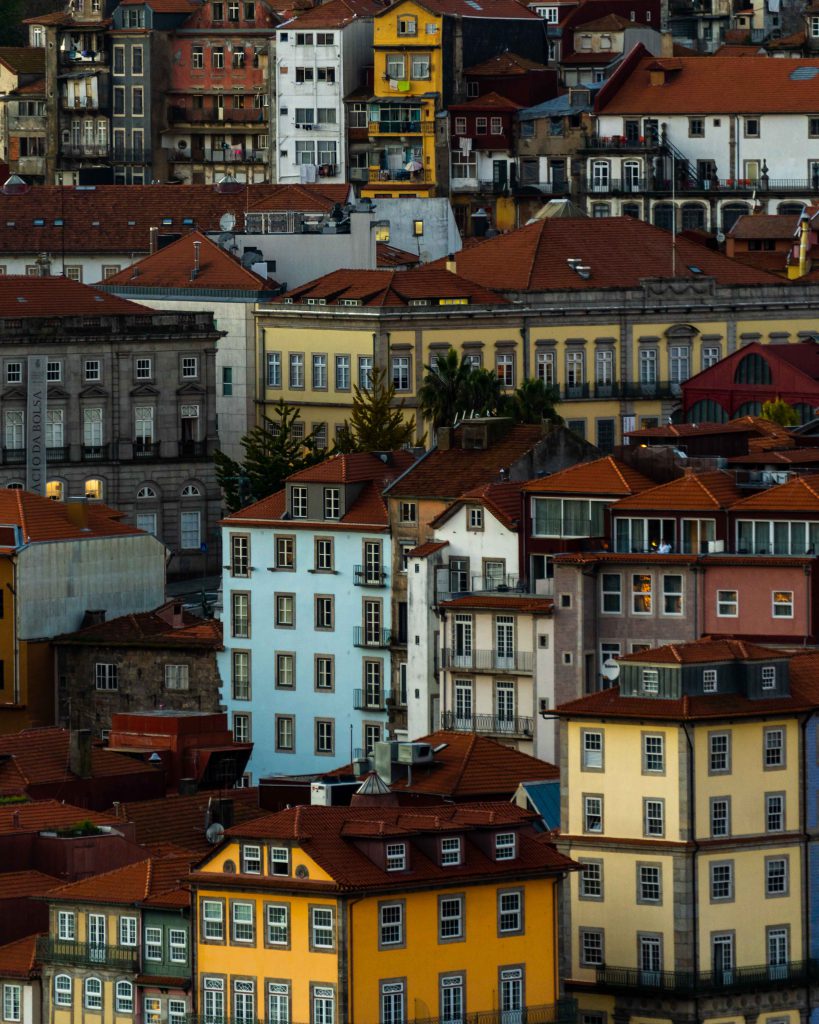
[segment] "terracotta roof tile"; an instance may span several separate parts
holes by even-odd
[[[19,74],[33,74],[42,77],[45,73],[45,49],[41,47],[24,47],[0,46],[0,62],[13,71]]]
[[[445,15],[459,16],[464,18],[541,20],[540,16],[531,11],[522,3],[517,0],[475,0],[474,5],[467,0],[423,0],[423,5],[433,12]]]
[[[88,820],[97,825],[117,825],[117,819],[109,814],[75,806],[55,800],[39,800],[34,801],[0,805],[0,835],[7,835],[70,827],[80,821]]]
[[[391,268],[416,266],[421,262],[419,256],[400,249],[383,242],[376,242],[377,267],[380,269],[387,269]]]
[[[795,448],[783,451],[778,450],[770,451],[752,451],[744,455],[730,457],[727,462],[731,465],[760,465],[773,465],[796,466],[807,465],[819,462],[819,447],[812,447],[808,448]]]
[[[153,895],[177,888],[181,880],[186,877],[194,857],[192,851],[180,850],[162,857],[154,857],[61,886],[51,891],[48,898],[56,900],[82,901],[117,904],[132,904],[146,900]]]
[[[0,318],[16,319],[63,316],[155,315],[155,311],[134,302],[111,295],[99,289],[62,277],[51,276],[43,277],[5,275],[0,277]]]
[[[487,109],[514,112],[525,106],[495,92],[490,92],[461,104],[452,104],[448,109],[452,111],[465,111]]]
[[[766,56],[736,58],[731,56],[678,57],[671,60],[649,56],[642,59],[607,101],[602,98],[600,113],[608,114],[761,114],[810,113],[816,110],[816,82],[809,78],[792,78],[793,71],[819,66],[817,60],[782,58],[773,61]],[[669,69],[664,85],[651,85],[651,68]]]
[[[464,69],[463,74],[468,77],[497,77],[524,76],[533,71],[542,71],[549,70],[547,66],[508,50],[479,64]]]
[[[343,483],[354,483],[386,477],[392,478],[399,472],[411,465],[413,460],[411,456],[400,468],[382,460],[372,453],[362,452],[356,453],[331,455],[315,465],[292,474],[287,478],[289,482],[306,483],[310,482]],[[397,452],[390,454],[401,458],[404,453]]]
[[[555,607],[552,598],[540,597],[516,596],[513,593],[474,593],[442,602],[440,606],[455,609],[497,610],[502,611],[506,610],[537,615],[552,615]]]
[[[426,542],[419,545],[408,551],[408,557],[426,557],[439,551],[448,546],[448,541],[440,542]]]
[[[784,652],[746,641],[727,638],[719,639],[705,637],[698,640],[685,643],[666,645],[656,648],[624,655],[616,660],[621,662],[643,664],[707,664],[734,661],[768,661],[773,658],[780,659],[786,656]]]
[[[506,300],[491,291],[439,266],[424,265],[409,273],[399,270],[337,270],[300,286],[275,299],[275,303],[306,303],[308,299],[322,299],[325,305],[341,305],[352,300],[366,307],[407,306],[413,301],[427,300],[433,305],[445,299],[467,299],[470,304],[481,305],[505,304]]]
[[[105,536],[130,535],[140,535],[144,532],[121,521],[123,514],[103,504],[91,502],[87,504],[87,526],[83,527],[71,521],[67,505],[23,490],[0,489],[0,524],[20,526],[24,542],[31,543],[59,540],[86,539]]]
[[[485,449],[461,449],[456,446],[446,450],[432,449],[390,487],[387,494],[389,498],[413,497],[424,498],[454,499],[474,487],[499,480],[501,470],[508,470],[510,466],[535,448],[544,436],[539,425],[514,425],[505,435]]]
[[[584,32],[593,31],[621,31],[632,27],[635,23],[626,18],[615,13],[612,13],[596,18],[587,22],[576,20],[573,27],[575,31],[580,31]]]
[[[520,497],[523,484],[519,481],[504,481],[481,484],[462,495],[429,524],[434,528],[443,524],[459,509],[465,505],[482,505],[503,525],[508,529],[515,529],[520,517]]]
[[[172,623],[173,601],[151,612],[125,615],[109,621],[88,626],[73,633],[54,638],[53,643],[79,645],[85,644],[121,647],[200,648],[216,650],[222,650],[222,623],[217,620],[206,620],[182,610],[182,625],[175,627]]]
[[[795,214],[759,214],[740,216],[728,232],[729,236],[736,239],[792,239],[797,229],[801,215]]]
[[[63,880],[36,870],[19,871],[0,873],[0,900],[21,898],[42,895],[63,884]],[[0,973],[2,970],[2,961],[0,952]]]
[[[19,86],[11,95],[45,95],[46,89],[46,83],[44,78],[39,78]],[[4,178],[0,176],[0,182]]]
[[[540,494],[567,494],[602,495],[616,497],[629,495],[655,486],[655,482],[612,455],[591,461],[579,463],[545,477],[526,482],[521,489],[525,492]]]
[[[37,934],[32,934],[0,947],[0,977],[26,979],[39,974],[39,966],[36,958]]]
[[[668,258],[668,233],[631,217],[584,218],[548,218],[481,242],[457,252],[457,275],[498,291],[537,292],[640,288],[643,278],[671,278],[673,266]],[[744,266],[685,238],[677,237],[676,278],[699,279],[712,276],[719,285],[743,284],[781,286],[781,279]],[[581,278],[566,262],[570,259],[579,259],[590,268],[589,278]],[[431,268],[442,265],[442,260],[426,265]]]
[[[782,484],[757,493],[737,502],[733,507],[733,511],[740,514],[744,512],[819,512],[819,477],[811,476],[801,476]]]
[[[192,13],[199,9],[200,5],[196,0],[119,0],[119,6],[135,6],[143,4],[158,13]]]
[[[240,261],[223,249],[200,231],[193,230],[177,240],[106,280],[99,287],[115,293],[121,285],[136,290],[175,290],[195,291],[203,289],[223,291],[235,291],[272,294],[278,287],[275,281],[264,279],[242,265]],[[199,269],[194,278],[195,250],[194,245],[197,241],[200,245]]]
[[[354,20],[371,17],[384,9],[384,4],[375,0],[327,0],[327,1],[297,16],[294,20],[287,23],[286,28],[291,29],[318,28],[342,28]]]
[[[531,823],[534,816],[507,802],[444,804],[421,808],[395,807],[328,807],[304,805],[260,818],[229,830],[229,837],[277,838],[293,840],[332,877],[334,883],[323,888],[342,890],[372,890],[395,887],[396,876],[375,864],[357,846],[351,836],[390,834],[397,828],[405,835],[450,830],[468,833],[472,828],[513,827],[518,831],[518,856],[514,862],[497,862],[489,858],[473,843],[465,842],[464,863],[458,870],[459,884],[475,877],[519,877],[531,871],[537,873],[567,870],[572,864],[552,846],[536,842]],[[409,870],[401,875],[401,885],[408,888],[451,880],[451,874],[415,847],[411,853]],[[253,883],[276,887],[276,879],[264,879]],[[213,876],[204,873],[193,876],[199,880],[212,880]]]
[[[742,493],[737,487],[734,474],[721,470],[698,473],[688,472],[683,476],[666,483],[655,486],[615,502],[610,508],[613,514],[634,509],[645,510],[712,510],[729,508],[742,498]]]
[[[786,430],[773,422],[756,416],[743,416],[724,423],[713,423],[709,422],[670,424],[648,428],[643,428],[628,432],[627,436],[635,439],[660,438],[684,438],[691,436],[721,435],[725,433],[748,433],[752,435],[770,436],[793,443],[793,438]],[[770,351],[771,347],[765,346]]]
[[[282,490],[274,494],[255,502],[244,508],[232,513],[222,521],[222,525],[229,525],[235,521],[254,520],[260,523],[278,521],[282,518],[287,509],[286,496],[286,489]]]

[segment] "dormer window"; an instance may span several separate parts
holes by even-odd
[[[455,866],[460,865],[462,854],[462,843],[460,837],[449,837],[441,839],[441,851],[440,860],[441,866]]]
[[[291,516],[294,518],[307,518],[308,509],[307,502],[307,488],[303,486],[293,486],[291,489],[291,499],[290,504]]]
[[[290,851],[288,847],[279,847],[275,846],[270,848],[270,875],[286,876],[290,874]]]
[[[776,670],[775,666],[763,666],[761,672],[762,690],[770,690],[775,689],[776,683]]]
[[[247,874],[261,874],[261,867],[262,859],[260,845],[246,845],[242,847],[242,873]]]
[[[717,692],[717,671],[714,669],[707,669],[703,671],[703,693],[713,693]]]
[[[497,833],[495,839],[495,857],[496,861],[510,860],[516,858],[516,836],[513,831],[508,833]]]
[[[659,673],[658,669],[643,669],[641,675],[641,687],[643,692],[647,694],[657,694],[659,690]]]
[[[386,846],[386,868],[388,872],[401,871],[406,870],[406,843],[388,843]]]
[[[481,531],[484,527],[484,515],[483,508],[479,507],[471,507],[468,512],[470,530]]]
[[[324,488],[324,518],[330,520],[336,520],[340,518],[340,492],[338,488]]]

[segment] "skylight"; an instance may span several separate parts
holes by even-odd
[[[798,81],[812,80],[814,78],[819,74],[819,67],[811,66],[807,66],[805,67],[799,67],[793,70],[789,76],[791,80]]]

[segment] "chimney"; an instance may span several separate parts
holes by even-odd
[[[184,625],[184,621],[183,604],[180,602],[174,602],[173,607],[171,624],[174,629],[181,629]]]
[[[156,252],[158,248],[158,243],[159,227],[151,227],[149,230],[149,252],[152,254]]]
[[[438,427],[436,434],[437,447],[439,451],[449,451],[451,448],[451,443],[452,427]]]
[[[454,254],[450,253],[447,257],[445,265],[446,270],[451,273],[456,274],[457,272],[457,265],[456,258]]]
[[[197,241],[193,241],[194,257],[194,263],[191,275],[191,280],[195,280],[200,271],[201,242]]]
[[[19,810],[14,810],[12,814],[12,824],[14,828],[20,828],[20,814]]]
[[[674,46],[672,33],[669,31],[661,32],[661,57],[673,57],[673,46]]]
[[[65,507],[68,518],[71,523],[82,530],[88,530],[88,504],[87,499],[78,497],[71,497],[65,503]]]
[[[87,729],[79,729],[70,731],[69,744],[69,768],[78,777],[84,779],[90,778],[92,774],[91,767],[91,731]]]

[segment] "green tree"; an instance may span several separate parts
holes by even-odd
[[[295,437],[293,424],[300,419],[300,409],[288,405],[282,400],[272,409],[275,419],[265,418],[263,424],[250,430],[240,441],[245,454],[243,461],[237,461],[218,450],[214,456],[217,479],[229,510],[235,511],[251,502],[268,496],[281,489],[286,478],[292,473],[321,461],[327,454],[316,447],[316,439],[314,431],[305,437]]]
[[[799,424],[799,415],[794,407],[781,398],[777,397],[776,399],[769,400],[763,403],[761,411],[761,417],[784,427],[793,426]]]
[[[403,400],[394,405],[395,387],[384,369],[373,369],[370,388],[362,390],[359,386],[355,385],[351,414],[344,424],[336,441],[336,449],[342,452],[361,452],[390,451],[413,443],[415,431],[414,421],[406,418]]]
[[[471,365],[458,355],[454,348],[449,348],[445,354],[439,354],[433,364],[425,366],[426,374],[418,393],[419,408],[425,419],[431,421],[433,428],[451,426],[459,416],[464,414],[468,397],[468,383],[472,370]]]
[[[534,424],[546,421],[558,424],[564,422],[555,409],[559,396],[558,390],[545,384],[541,379],[525,378],[517,389],[504,403],[503,411],[519,423]]]

